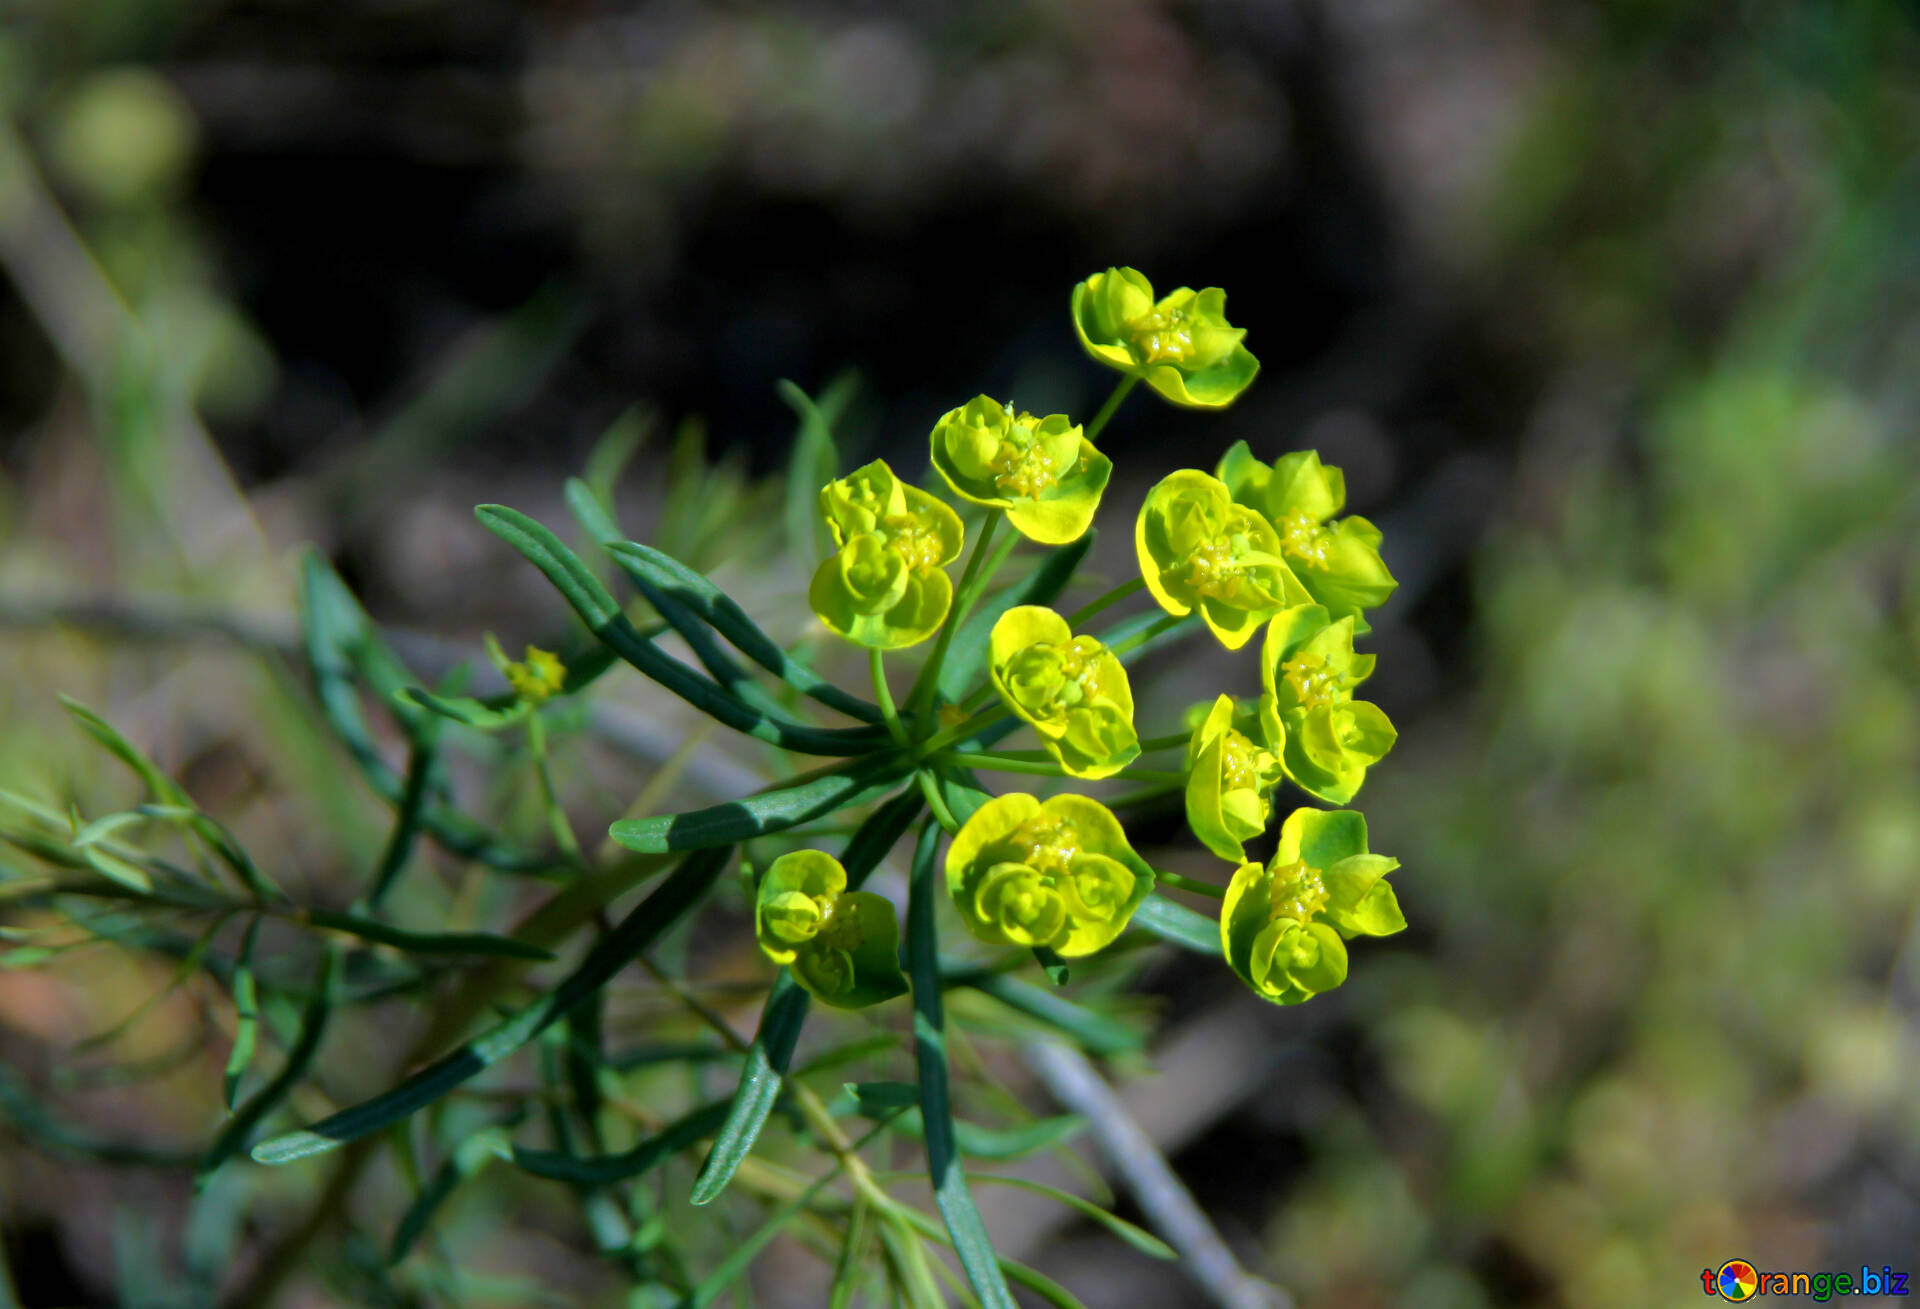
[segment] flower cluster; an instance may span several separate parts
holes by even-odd
[[[756,901],[755,931],[763,951],[773,963],[789,965],[795,978],[813,997],[835,1007],[860,1008],[904,994],[908,988],[897,957],[898,930],[894,907],[885,897],[865,891],[847,891],[848,875],[839,861],[817,850],[798,850],[775,859],[760,881]]]
[[[819,566],[809,589],[809,603],[827,627],[856,644],[879,650],[903,648],[928,639],[947,617],[954,591],[945,569],[960,553],[964,537],[960,519],[951,508],[923,490],[901,483],[884,461],[876,460],[821,490],[821,507],[838,552]]]
[[[877,715],[887,734],[876,761],[911,772],[951,837],[945,863],[947,888],[966,928],[981,941],[1079,958],[1111,944],[1158,886],[1220,897],[1218,936],[1227,963],[1263,998],[1290,1005],[1341,984],[1348,968],[1345,940],[1405,926],[1386,875],[1397,862],[1367,851],[1365,819],[1352,810],[1295,809],[1279,827],[1279,852],[1265,864],[1247,860],[1247,847],[1270,831],[1283,782],[1326,805],[1348,805],[1397,733],[1379,707],[1355,696],[1376,662],[1353,644],[1395,587],[1372,523],[1344,513],[1344,476],[1308,450],[1265,463],[1237,442],[1212,470],[1174,470],[1151,489],[1133,525],[1139,576],[1085,606],[1087,617],[1143,588],[1164,612],[1100,637],[1051,607],[1072,568],[1036,570],[1030,582],[987,599],[995,571],[1020,540],[1056,549],[1082,540],[1093,524],[1114,466],[1093,442],[1137,382],[1179,406],[1219,409],[1239,397],[1259,371],[1217,288],[1161,295],[1135,269],[1115,268],[1088,278],[1072,294],[1073,328],[1090,356],[1124,374],[1106,405],[1086,426],[980,395],[939,416],[930,435],[931,468],[964,511],[981,516],[958,587],[948,576],[968,537],[956,509],[876,461],[823,487],[819,501],[836,550],[814,573],[809,598],[824,626],[871,651]],[[893,908],[881,897],[848,889],[847,871],[828,854],[802,848],[775,859],[759,885],[755,920],[761,948],[825,1003],[859,1007],[903,992]],[[1153,636],[1203,628],[1232,652],[1260,637],[1258,700],[1222,694],[1190,715],[1188,732],[1142,740],[1125,660]],[[1182,790],[1189,828],[1209,853],[1235,867],[1225,885],[1155,871],[1135,853],[1114,810],[1085,795],[990,794],[971,780],[978,769],[1091,781],[1132,776],[1151,794]],[[881,656],[938,635],[907,697],[895,705]],[[1007,730],[1026,727],[1040,749],[993,751]],[[1155,752],[1185,748],[1178,771],[1140,766]],[[976,603],[994,604],[981,651],[982,625],[965,623]],[[948,674],[948,658],[967,660],[974,685]],[[987,551],[1000,519],[1019,535]],[[1190,911],[1163,904],[1150,923]]]

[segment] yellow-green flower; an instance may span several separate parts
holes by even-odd
[[[1075,285],[1071,303],[1075,331],[1082,345],[1095,360],[1144,380],[1168,401],[1185,407],[1220,408],[1232,403],[1254,379],[1260,365],[1242,343],[1246,331],[1229,326],[1224,315],[1225,291],[1211,287],[1198,292],[1182,287],[1156,301],[1149,279],[1132,268],[1111,268]]]
[[[1382,710],[1372,703],[1353,699],[1354,688],[1372,673],[1376,657],[1353,652],[1354,619],[1350,616],[1329,624],[1326,610],[1317,604],[1289,609],[1271,620],[1264,641],[1261,666],[1263,693],[1258,711],[1269,745],[1279,751],[1285,774],[1309,794],[1333,804],[1346,804],[1362,786],[1368,768],[1389,752],[1398,734]]]
[[[1358,812],[1298,809],[1282,825],[1278,850],[1267,865],[1247,861],[1236,871],[1226,892],[1220,919],[1222,947],[1230,967],[1262,997],[1279,1004],[1296,1004],[1340,985],[1348,974],[1348,954],[1343,940],[1359,936],[1388,936],[1407,926],[1386,874],[1399,866],[1397,859],[1368,853],[1365,819]]]
[[[1042,606],[1017,606],[1009,609],[996,623],[990,635],[990,667],[993,684],[1007,706],[1036,729],[1049,753],[1073,776],[1094,779],[1112,776],[1138,757],[1140,748],[1133,722],[1133,703],[1129,680],[1121,662],[1095,637],[1073,636],[1064,617]]]
[[[1122,931],[1155,882],[1152,870],[1134,853],[1116,816],[1098,801],[1069,793],[1042,800],[1016,793],[994,798],[976,811],[950,843],[946,866],[949,890],[969,931],[988,943],[1050,948],[1063,957],[1084,956],[1105,947]]]
[[[1228,649],[1241,649],[1260,626],[1286,607],[1310,602],[1310,598],[1280,556],[1280,544],[1271,524],[1256,510],[1234,503],[1224,483],[1198,470],[1180,470],[1163,479],[1150,493],[1136,522],[1136,548],[1143,577],[1154,598],[1170,613],[1181,617],[1197,609],[1208,626]]]
[[[822,511],[839,552],[819,565],[809,589],[809,603],[827,627],[857,644],[882,650],[911,646],[931,636],[945,619],[953,598],[952,581],[943,569],[960,554],[964,531],[955,511],[928,493],[900,482],[884,461],[877,460],[828,485],[821,492]]]
[[[1003,509],[1014,528],[1035,542],[1054,546],[1074,541],[1088,530],[1113,466],[1063,413],[1039,418],[982,395],[943,416],[932,432],[932,463],[958,496],[972,503]]]
[[[904,994],[909,988],[897,959],[898,927],[893,906],[882,895],[846,890],[847,876],[839,861],[819,851],[803,850],[782,855],[767,868],[756,897],[756,935],[764,953],[775,963],[789,966],[796,981],[821,1002],[841,1008],[862,1008]]]
[[[510,661],[493,635],[489,633],[484,636],[485,647],[490,659],[500,671],[517,697],[526,705],[536,706],[563,690],[566,673],[565,665],[555,653],[528,645],[524,662]]]
[[[1185,790],[1185,810],[1190,829],[1216,856],[1237,864],[1245,859],[1244,842],[1264,832],[1272,812],[1272,793],[1284,774],[1277,756],[1253,740],[1243,728],[1252,728],[1254,723],[1237,718],[1234,698],[1222,694],[1195,729],[1188,747],[1188,779]]]
[[[1235,501],[1261,512],[1273,523],[1286,561],[1312,597],[1336,619],[1355,616],[1360,635],[1370,630],[1361,613],[1384,602],[1398,586],[1378,552],[1382,533],[1367,519],[1355,515],[1330,522],[1345,504],[1344,475],[1339,468],[1322,465],[1315,450],[1287,454],[1270,466],[1253,456],[1243,440],[1229,449],[1216,471]]]

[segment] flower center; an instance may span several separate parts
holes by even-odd
[[[1241,588],[1245,566],[1242,557],[1250,544],[1242,533],[1224,532],[1197,545],[1187,557],[1187,582],[1199,595],[1230,602]]]
[[[1330,667],[1324,657],[1304,652],[1281,664],[1282,677],[1299,705],[1308,709],[1347,701],[1352,697],[1346,677]]]
[[[1129,322],[1126,330],[1136,354],[1144,364],[1169,364],[1177,367],[1192,362],[1197,352],[1193,334],[1194,326],[1188,308],[1153,309]]]
[[[1333,533],[1306,512],[1296,512],[1274,523],[1280,538],[1283,552],[1292,557],[1315,564],[1326,564],[1332,542]]]
[[[1071,862],[1079,854],[1078,835],[1072,822],[1042,813],[1031,818],[1009,835],[1008,844],[1014,852],[1014,860],[1045,876],[1063,878],[1068,876]]]
[[[1014,420],[1003,448],[994,461],[995,485],[1005,495],[1036,499],[1059,483],[1060,473],[1057,462],[1041,442],[1034,438],[1032,429],[1036,421],[1031,414],[1021,414]]]
[[[916,571],[928,571],[939,567],[942,555],[942,543],[938,533],[916,517],[909,515],[888,517],[882,522],[887,535],[888,548],[895,552],[908,567]]]
[[[1259,791],[1268,785],[1263,774],[1271,767],[1272,758],[1270,754],[1254,745],[1250,739],[1237,730],[1229,729],[1226,734],[1222,755],[1223,789],[1228,791],[1243,790]]]
[[[1312,921],[1328,902],[1328,892],[1320,871],[1301,860],[1273,868],[1270,874],[1269,897],[1269,919],[1289,918],[1303,925]]]

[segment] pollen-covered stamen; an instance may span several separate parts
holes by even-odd
[[[938,533],[920,519],[910,514],[885,518],[882,525],[887,537],[887,548],[896,553],[908,567],[916,571],[929,571],[940,567],[943,554],[943,544]]]
[[[1300,859],[1289,864],[1276,867],[1271,871],[1268,900],[1271,919],[1289,918],[1303,925],[1310,923],[1325,907],[1328,901],[1328,892],[1320,871]]]
[[[1058,484],[1063,471],[1054,457],[1033,434],[1038,421],[1030,414],[1020,414],[1014,421],[1003,449],[994,461],[995,485],[1005,495],[1036,499]]]
[[[1251,740],[1239,731],[1229,729],[1225,735],[1221,758],[1223,791],[1244,790],[1260,791],[1269,785],[1262,774],[1271,764],[1272,756],[1254,745]]]
[[[1126,331],[1132,342],[1134,351],[1142,363],[1181,365],[1191,362],[1196,351],[1193,335],[1193,325],[1188,309],[1184,307],[1152,310],[1128,322]]]
[[[1015,830],[1007,840],[1016,853],[1016,860],[1044,876],[1053,877],[1067,877],[1072,860],[1080,853],[1078,832],[1070,821],[1042,813],[1034,816]]]
[[[1280,664],[1282,678],[1300,706],[1310,709],[1324,705],[1342,703],[1351,699],[1351,690],[1345,675],[1332,669],[1323,657],[1303,652]]]
[[[1062,679],[1053,686],[1045,704],[1032,706],[1033,712],[1044,716],[1083,705],[1096,694],[1095,678],[1098,657],[1105,649],[1096,639],[1080,635],[1064,645],[1037,643],[1032,650],[1055,659]]]
[[[1203,543],[1189,554],[1187,560],[1187,583],[1200,595],[1222,600],[1231,600],[1240,588],[1242,567],[1232,539],[1221,535]]]
[[[1324,564],[1327,560],[1333,540],[1331,531],[1306,512],[1297,512],[1275,521],[1283,552],[1291,557],[1315,564]]]

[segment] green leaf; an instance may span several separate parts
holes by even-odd
[[[998,1266],[1009,1278],[1034,1291],[1058,1309],[1087,1309],[1082,1303],[1063,1287],[1037,1271],[1017,1261],[996,1256]],[[952,1244],[947,1235],[925,1215],[905,1205],[896,1207],[895,1213],[910,1227],[943,1243]]]
[[[777,700],[756,683],[739,664],[719,646],[706,622],[674,593],[657,585],[644,570],[636,571],[624,559],[616,559],[645,599],[680,636],[708,673],[720,685],[751,708],[773,716],[783,712]],[[584,532],[605,550],[629,543],[585,483],[576,478],[567,481],[564,496]]]
[[[1068,1035],[1086,1052],[1098,1055],[1112,1055],[1136,1051],[1145,1045],[1141,1034],[1123,1023],[1063,997],[1016,978],[988,970],[972,970],[951,976],[946,985],[970,987]]]
[[[844,1088],[854,1099],[858,1112],[868,1117],[877,1117],[887,1113],[911,1108],[917,1105],[919,1092],[917,1084],[893,1081],[847,1083]]]
[[[1072,1114],[1041,1119],[1018,1127],[988,1127],[962,1120],[954,1121],[955,1142],[960,1152],[970,1157],[996,1161],[1014,1160],[1050,1148],[1076,1135],[1086,1127],[1085,1120]],[[895,1130],[924,1141],[924,1130],[920,1113],[916,1109],[900,1115],[892,1124]],[[859,1111],[873,1117],[862,1098]]]
[[[1018,605],[1049,605],[1061,594],[1090,549],[1098,533],[1090,530],[1079,540],[1049,552],[1029,575],[978,604],[957,632],[938,676],[937,691],[948,701],[957,702],[981,679],[986,669],[990,634],[995,624],[1006,611]]]
[[[884,734],[868,728],[839,730],[810,728],[755,710],[722,687],[662,652],[624,617],[610,593],[563,543],[542,525],[515,510],[500,505],[481,505],[474,511],[484,525],[515,548],[548,578],[593,634],[639,671],[724,725],[780,747],[800,753],[839,756],[861,753],[884,740]]]
[[[257,915],[249,924],[241,942],[231,982],[236,1018],[235,1037],[223,1077],[223,1102],[230,1111],[234,1107],[242,1080],[251,1063],[257,1041],[258,1002],[252,966],[252,957],[261,920]]]
[[[191,802],[182,789],[149,759],[95,712],[72,698],[62,695],[59,701],[85,733],[123,762],[143,780],[151,792],[164,803],[191,807]]]
[[[407,687],[398,694],[401,701],[466,726],[485,731],[496,731],[519,724],[527,716],[528,706],[516,697],[509,708],[496,709],[480,698],[461,696],[443,697],[416,687]]]
[[[915,1041],[929,1179],[963,1270],[985,1309],[1017,1309],[969,1190],[958,1159],[950,1101],[935,910],[945,888],[936,862],[941,831],[930,821],[922,829],[911,868],[908,919],[908,946],[915,1011]]]
[[[468,955],[540,961],[548,961],[556,957],[550,950],[508,937],[480,932],[418,932],[402,929],[380,921],[341,911],[310,909],[300,915],[303,920],[317,927],[346,933],[368,941],[391,946],[413,954],[434,955]]]
[[[695,1205],[709,1204],[721,1194],[757,1139],[777,1099],[809,1007],[810,997],[783,967],[764,1004],[760,1021],[724,1122],[697,1177],[690,1198]]]
[[[991,1174],[980,1174],[975,1177],[975,1183],[991,1183],[1014,1187],[1047,1197],[1069,1207],[1107,1230],[1139,1252],[1153,1258],[1174,1261],[1179,1258],[1178,1253],[1151,1233],[1082,1197],[1049,1185],[1024,1178]]]
[[[514,1165],[533,1176],[583,1185],[605,1185],[638,1177],[699,1141],[718,1133],[730,1112],[730,1104],[718,1101],[691,1111],[632,1149],[614,1155],[584,1156],[515,1147],[510,1157]]]
[[[790,380],[780,379],[775,390],[800,419],[788,472],[785,514],[789,548],[800,553],[808,571],[833,552],[831,539],[818,507],[820,489],[838,476],[839,460],[832,429],[840,423],[858,386],[858,376],[848,371],[833,379],[816,402]]]
[[[792,827],[869,800],[897,785],[908,769],[895,757],[872,762],[863,761],[846,772],[835,772],[783,790],[770,791],[696,811],[615,822],[608,830],[614,841],[639,853],[658,853],[736,843]]]
[[[306,654],[323,714],[373,790],[389,804],[399,804],[405,791],[402,780],[385,762],[364,716],[355,684],[356,661],[377,673],[380,683],[397,678],[382,694],[388,704],[406,704],[396,698],[414,679],[381,647],[364,612],[343,583],[318,553],[309,551],[302,560],[300,605]],[[513,848],[467,817],[449,809],[429,805],[421,816],[421,827],[449,852],[505,871],[528,872],[547,869],[553,860]]]
[[[754,622],[736,602],[705,577],[664,553],[639,543],[620,541],[606,547],[652,602],[657,593],[677,602],[753,661],[812,699],[865,722],[879,723],[882,715],[876,705],[851,695],[823,678],[802,660],[784,650]]]
[[[1156,894],[1150,894],[1135,912],[1131,923],[1164,940],[1189,950],[1218,957],[1222,954],[1218,921]]]
[[[497,1125],[474,1132],[455,1148],[416,1197],[396,1229],[388,1250],[388,1263],[400,1263],[426,1229],[434,1214],[459,1183],[471,1177],[493,1160],[510,1158],[513,1152],[509,1126]]]
[[[320,967],[304,1008],[296,1039],[279,1073],[238,1107],[200,1160],[196,1172],[197,1184],[204,1185],[204,1180],[237,1151],[245,1147],[247,1139],[263,1117],[283,1101],[306,1072],[318,1050],[330,1018],[340,975],[341,954],[335,947],[324,947]]]
[[[732,852],[727,847],[695,853],[682,861],[676,871],[598,942],[571,974],[530,1006],[408,1078],[389,1091],[331,1116],[308,1128],[269,1140],[253,1150],[258,1163],[281,1164],[334,1148],[405,1117],[436,1100],[517,1050],[592,994],[699,902],[717,879]]]
[[[849,890],[858,890],[922,812],[925,801],[917,788],[909,788],[872,813],[850,839],[841,857],[841,862],[847,873]]]

